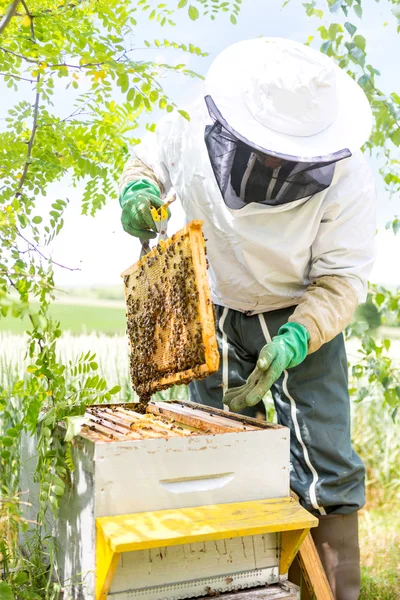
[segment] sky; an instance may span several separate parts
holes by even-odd
[[[203,58],[163,49],[151,50],[138,50],[134,58],[153,58],[161,62],[187,62],[189,68],[204,75],[213,59],[220,51],[234,42],[263,35],[285,37],[304,42],[322,24],[327,24],[325,20],[320,21],[308,18],[300,0],[293,0],[283,9],[281,0],[243,0],[242,9],[236,26],[231,24],[228,16],[222,14],[214,23],[203,17],[195,22],[189,20],[185,11],[179,11],[174,18],[178,27],[161,27],[143,17],[139,19],[137,30],[137,48],[143,48],[142,40],[150,40],[161,37],[183,43],[192,43],[210,53],[208,57]],[[45,250],[59,263],[78,270],[74,271],[58,268],[56,272],[57,287],[105,285],[121,283],[120,273],[139,259],[140,243],[123,231],[120,222],[120,209],[117,200],[108,201],[105,207],[93,217],[81,217],[80,212],[80,201],[83,188],[73,188],[69,180],[65,180],[59,184],[52,186],[43,202],[47,203],[58,198],[68,197],[70,201],[65,217],[65,226],[50,248]],[[367,37],[369,62],[381,70],[379,84],[385,92],[400,91],[400,78],[398,64],[400,53],[400,37],[396,32],[396,20],[391,13],[390,6],[386,0],[377,3],[370,0],[363,0],[364,13],[362,21],[353,16],[351,21],[358,25],[358,32]],[[396,237],[385,229],[385,224],[395,214],[400,214],[400,203],[398,198],[392,200],[385,191],[378,173],[379,163],[371,159],[371,164],[376,176],[378,196],[378,211],[377,258],[371,279],[375,283],[395,285],[400,283],[400,270],[393,268],[393,257],[400,254],[400,234]],[[202,81],[179,75],[167,75],[162,78],[163,85],[168,94],[184,109],[202,92]],[[62,116],[71,113],[72,96],[57,86],[54,101]],[[183,225],[184,217],[177,203],[172,206],[172,216],[168,230],[171,234]],[[0,87],[3,110],[14,102],[16,98]],[[335,16],[335,21],[344,19],[339,11]],[[157,5],[159,1],[149,0],[151,5]]]

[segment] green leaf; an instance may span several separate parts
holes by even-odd
[[[129,79],[127,74],[126,73],[122,73],[119,77],[118,82],[117,82],[121,89],[122,94],[123,93],[125,93],[128,91],[129,87]]]
[[[186,111],[182,110],[178,110],[178,113],[188,121],[190,121],[190,117],[188,113]]]
[[[394,220],[392,224],[392,228],[395,235],[400,231],[400,219],[394,219]]]
[[[52,486],[52,491],[55,495],[59,496],[63,496],[65,491],[65,486],[55,485]]]
[[[371,83],[371,79],[370,75],[366,74],[364,74],[358,79],[358,83],[363,89],[370,87]]]
[[[237,23],[237,20],[235,16],[232,14],[230,17],[230,22],[234,25],[238,24]]]
[[[360,5],[356,4],[354,7],[354,11],[357,16],[361,19],[363,14],[362,7]]]
[[[108,389],[108,393],[111,395],[114,395],[120,392],[121,390],[121,386],[117,386],[119,385],[115,386],[109,390]]]
[[[0,581],[0,600],[15,600],[15,598],[11,588],[9,584],[8,584],[4,581]]]
[[[64,421],[67,427],[64,439],[66,442],[70,442],[74,437],[80,433],[82,426],[88,422],[88,420],[86,417],[78,416],[74,416],[70,417],[64,417]]]
[[[400,127],[397,127],[390,137],[392,142],[397,146],[400,146]]]
[[[7,447],[11,447],[12,446],[14,442],[12,438],[8,437],[4,437],[2,441],[2,444]],[[0,599],[1,600],[1,596]]]
[[[344,26],[351,36],[353,36],[357,29],[358,28],[349,22],[345,22]]]
[[[40,224],[42,221],[43,220],[42,217],[38,216],[35,216],[32,220],[33,223],[36,224]]]
[[[130,102],[134,99],[135,93],[135,88],[131,87],[133,88],[130,88],[127,94],[127,101]]]
[[[4,450],[1,452],[1,456],[4,460],[8,460],[9,459],[11,455],[10,451],[6,450]]]
[[[180,2],[178,4],[178,8],[180,9],[186,6],[188,2],[188,0],[180,0]]]
[[[28,575],[26,572],[22,571],[21,571],[17,573],[14,579],[14,583],[19,586],[20,586],[26,583],[28,579]]]
[[[328,3],[330,12],[335,12],[340,8],[343,3],[343,0],[328,0]]]
[[[341,26],[339,24],[333,23],[329,26],[329,27],[328,31],[329,39],[333,41],[336,39],[337,34],[343,31]]]
[[[21,600],[42,600],[41,596],[35,592],[31,590],[22,590],[24,591],[20,592]]]
[[[361,66],[364,66],[365,62],[365,53],[359,48],[355,46],[349,50],[349,55],[353,61]]]
[[[385,300],[385,295],[381,293],[377,293],[375,296],[375,301],[378,306],[381,306]]]
[[[366,42],[365,38],[361,35],[356,35],[355,37],[354,35],[353,41],[356,46],[365,52]]]
[[[134,110],[135,110],[141,107],[143,103],[143,97],[140,93],[136,93],[134,103],[134,107],[133,105]]]
[[[159,92],[156,90],[152,90],[149,95],[149,98],[151,102],[156,102],[158,100],[159,96]]]
[[[393,408],[395,408],[400,402],[400,394],[398,394],[396,390],[397,389],[391,388],[384,392],[384,397],[387,404]]]
[[[195,6],[191,5],[190,4],[188,12],[190,19],[194,21],[198,19],[199,15],[199,11],[198,10]]]
[[[321,45],[321,52],[328,54],[332,47],[332,41],[329,40],[325,42]]]
[[[6,436],[8,436],[14,438],[18,436],[18,432],[17,429],[13,428],[9,428],[6,432]]]

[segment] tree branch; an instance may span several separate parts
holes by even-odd
[[[40,96],[40,92],[36,89],[36,94],[34,107],[33,118],[33,122],[31,134],[28,144],[26,157],[23,172],[17,189],[15,195],[17,197],[21,195],[21,190],[25,182],[27,175],[30,163],[34,141],[37,129],[37,124],[39,108]],[[36,84],[38,85],[40,81],[40,73],[38,73],[36,80]]]
[[[33,22],[33,16],[30,11],[25,1],[26,0],[21,0],[21,2],[23,6],[25,9],[27,15],[30,19],[30,27],[32,40],[35,41],[35,36]]]
[[[82,270],[78,267],[74,268],[63,265],[55,261],[42,253],[38,246],[37,246],[32,242],[27,239],[19,230],[17,227],[16,230],[19,236],[29,247],[31,249],[38,253],[43,259],[47,261],[51,260],[52,264],[67,270],[70,271],[75,271]],[[18,250],[17,250],[19,254],[22,251]]]
[[[0,72],[0,76],[15,78],[16,79],[26,81],[31,83],[35,83],[35,80],[33,79],[26,78],[16,75],[8,73],[4,73]]]
[[[114,59],[111,58],[107,60],[96,63],[86,63],[82,65],[76,65],[68,63],[63,63],[47,64],[47,67],[52,68],[64,67],[76,69],[80,70],[85,69],[89,67],[99,67],[107,63],[119,63],[128,53],[133,51],[134,49],[132,48],[128,50],[123,52],[118,58]],[[30,59],[23,55],[19,54],[4,47],[0,45],[0,50],[4,52],[12,55],[32,64],[37,64],[41,62],[41,59]],[[32,21],[31,22],[31,26],[33,26]]]
[[[18,6],[20,2],[20,0],[13,0],[13,1],[7,13],[4,18],[3,22],[0,25],[0,35],[2,35],[4,31],[10,22],[12,18],[15,14]]]
[[[72,2],[68,4],[64,4],[60,5],[54,9],[43,9],[40,13],[34,14],[31,13],[31,16],[35,18],[39,18],[50,15],[55,14],[59,14],[58,11],[62,11],[76,8],[87,0],[79,0],[76,2]],[[14,15],[21,17],[25,16],[21,13],[15,12]],[[4,17],[4,15],[0,15],[0,19]]]
[[[31,59],[28,58],[15,52],[1,46],[0,45],[0,50],[1,50],[6,53],[10,54],[14,56],[22,59],[26,61],[27,62],[34,64],[37,64],[37,60]]]

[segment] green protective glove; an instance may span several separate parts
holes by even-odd
[[[244,385],[227,391],[222,402],[234,412],[238,412],[249,406],[254,406],[261,401],[274,382],[278,380],[284,370],[299,365],[305,358],[307,354],[310,335],[304,326],[294,322],[290,322],[281,327],[274,338],[262,348],[255,368]]]
[[[157,234],[156,227],[150,211],[151,205],[158,209],[164,204],[160,197],[160,191],[155,184],[146,179],[139,179],[128,184],[124,189],[119,198],[120,205],[122,208],[121,222],[124,230],[131,235],[139,238],[143,241],[155,238]]]

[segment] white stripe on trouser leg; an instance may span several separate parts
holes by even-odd
[[[302,438],[297,417],[297,409],[295,400],[288,391],[287,383],[289,374],[287,370],[284,369],[283,390],[290,402],[291,408],[291,415],[296,437],[302,448],[305,462],[312,474],[313,479],[309,489],[310,500],[314,509],[318,510],[322,516],[327,514],[324,508],[319,506],[316,496],[316,485],[319,478],[316,470],[310,460],[308,450]],[[271,342],[271,337],[263,314],[259,314],[260,325],[264,336],[267,342]]]
[[[221,332],[222,336],[222,382],[223,396],[228,389],[228,344],[227,336],[224,331],[223,326],[229,309],[226,307],[224,307],[223,312],[219,320],[219,328]],[[223,405],[224,411],[229,411],[229,407],[227,405]]]

